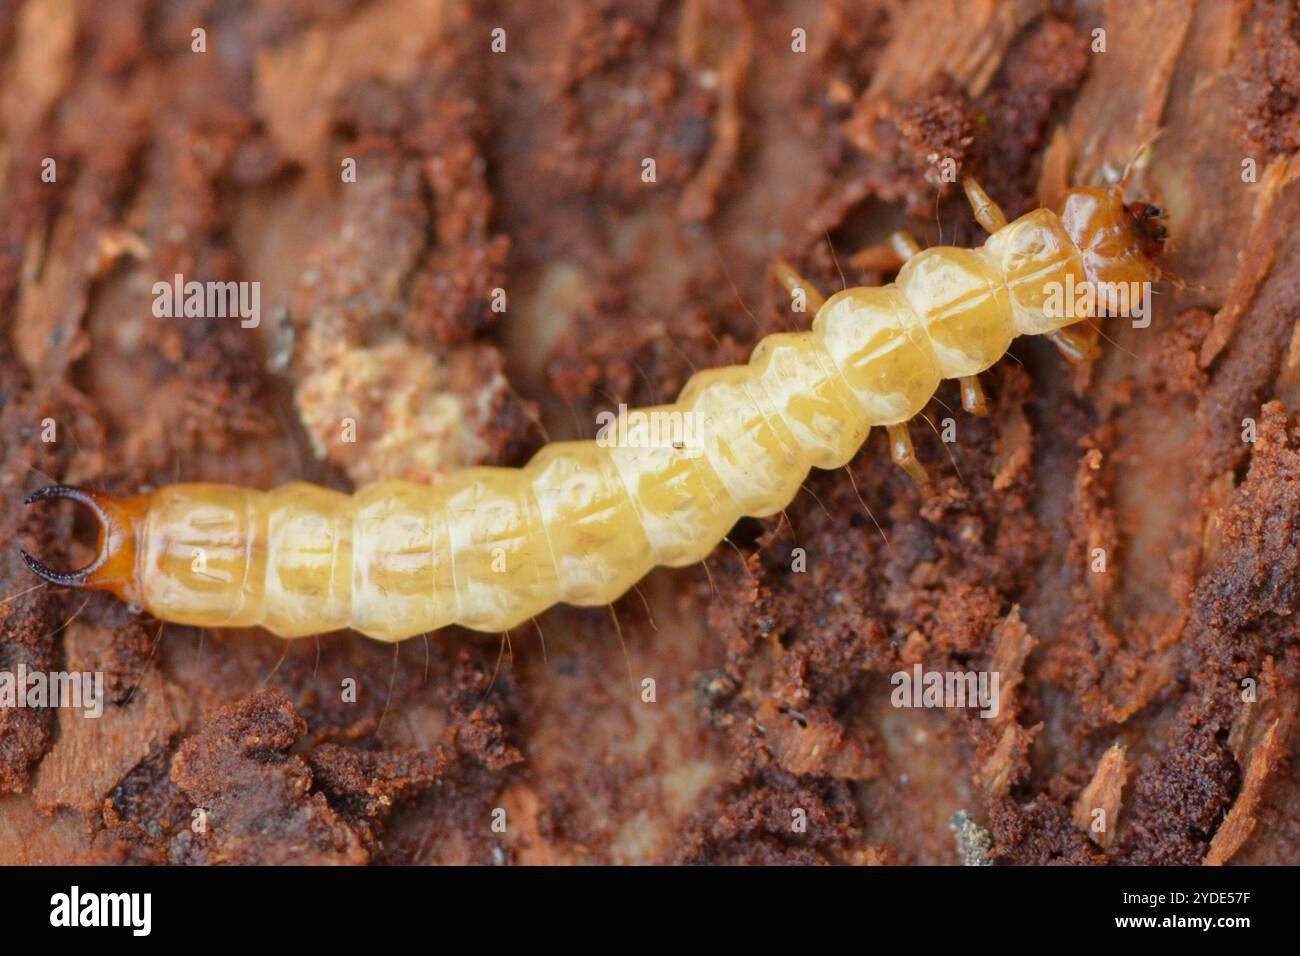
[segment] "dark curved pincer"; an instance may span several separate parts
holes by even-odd
[[[103,565],[107,558],[106,550],[101,546],[100,552],[90,564],[80,569],[65,572],[52,569],[24,549],[20,549],[21,557],[29,569],[40,578],[54,585],[71,588],[86,588],[92,586],[91,576]],[[39,501],[61,498],[70,499],[88,507],[100,523],[101,533],[108,529],[110,520],[102,505],[93,493],[71,486],[55,485],[42,488],[30,494],[23,503],[30,505]]]

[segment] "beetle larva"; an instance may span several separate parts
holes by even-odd
[[[748,364],[696,373],[673,405],[646,410],[650,415],[695,417],[698,443],[660,443],[654,448],[580,441],[547,444],[523,469],[473,467],[435,486],[384,480],[349,495],[299,481],[266,492],[214,484],[179,484],[123,499],[63,486],[45,487],[27,500],[69,497],[89,506],[100,522],[99,556],[79,572],[56,572],[24,552],[32,571],[57,586],[108,589],[166,621],[209,627],[259,626],[287,638],[351,628],[380,640],[396,641],[453,624],[501,633],[555,604],[600,605],[613,601],[656,565],[683,566],[703,559],[741,516],[770,516],[790,503],[810,468],[837,468],[851,460],[872,426],[889,426],[893,458],[921,478],[904,423],[924,407],[943,378],[962,378],[963,405],[978,412],[982,401],[975,376],[998,361],[1016,335],[1050,334],[1067,355],[1081,346],[1068,326],[1098,314],[1093,297],[1082,311],[1049,307],[1051,291],[1156,280],[1164,232],[1156,207],[1123,201],[1123,185],[1068,190],[1058,213],[1039,208],[1009,223],[975,182],[965,186],[977,219],[991,234],[980,249],[939,247],[908,253],[894,284],[846,289],[822,303],[808,332],[771,334],[758,344]]]

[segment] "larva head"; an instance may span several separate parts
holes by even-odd
[[[1162,252],[1167,233],[1163,222],[1164,214],[1158,207],[1145,202],[1125,203],[1122,185],[1105,187],[1077,187],[1067,190],[1061,205],[1060,217],[1068,235],[1081,252],[1086,277],[1093,285],[1150,282],[1161,277],[1161,271],[1154,261]]]
[[[31,570],[45,581],[58,586],[78,589],[109,590],[125,601],[138,602],[140,597],[136,576],[136,559],[139,530],[149,506],[150,495],[139,495],[121,499],[69,486],[49,486],[32,493],[26,500],[26,504],[61,498],[76,501],[90,510],[99,523],[97,556],[90,564],[78,570],[63,572],[52,569],[26,551],[21,552],[23,560]]]

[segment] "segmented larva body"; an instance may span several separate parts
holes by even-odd
[[[1059,214],[1041,208],[995,230],[980,249],[940,247],[919,252],[906,262],[891,285],[843,290],[824,303],[807,332],[773,334],[760,341],[748,364],[700,372],[690,380],[675,403],[646,412],[690,414],[698,425],[698,447],[631,447],[580,441],[547,444],[523,469],[475,467],[432,486],[384,480],[349,495],[298,481],[266,492],[213,484],[178,484],[126,500],[56,488],[37,496],[81,496],[101,517],[101,555],[90,568],[60,576],[31,559],[34,569],[56,583],[113,590],[163,620],[207,627],[259,626],[287,638],[351,628],[383,641],[396,641],[453,624],[500,634],[555,604],[602,605],[617,599],[655,565],[682,566],[703,560],[741,516],[769,516],[789,504],[811,468],[836,469],[852,459],[871,427],[905,422],[924,408],[942,379],[973,376],[1000,360],[1014,336],[1047,333],[1084,318],[1044,308],[1049,288],[1153,277],[1148,244],[1117,188],[1070,190]]]

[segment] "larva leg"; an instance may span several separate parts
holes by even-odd
[[[890,234],[885,242],[865,247],[854,254],[850,261],[859,268],[889,272],[895,272],[906,262],[921,251],[920,245],[911,234],[903,230],[898,230]]]
[[[921,251],[920,244],[911,234],[903,230],[897,230],[890,235],[887,241],[888,245],[898,256],[900,265],[906,262]]]
[[[979,416],[987,416],[987,399],[977,376],[966,376],[959,379],[962,407],[967,413]]]
[[[790,295],[794,296],[801,291],[804,295],[806,302],[814,314],[824,305],[825,299],[817,288],[783,259],[778,259],[773,265],[773,272],[777,279]]]
[[[1077,364],[1096,359],[1099,355],[1100,351],[1095,341],[1079,331],[1066,327],[1048,332],[1046,336],[1058,349],[1065,358],[1072,363]]]
[[[929,477],[924,467],[917,458],[906,422],[887,426],[892,461],[901,467],[918,483],[925,484],[929,482]]]
[[[991,234],[996,232],[1007,225],[1007,220],[1002,210],[988,195],[974,178],[966,177],[963,181],[963,188],[966,196],[971,205],[975,218],[986,231]]]

